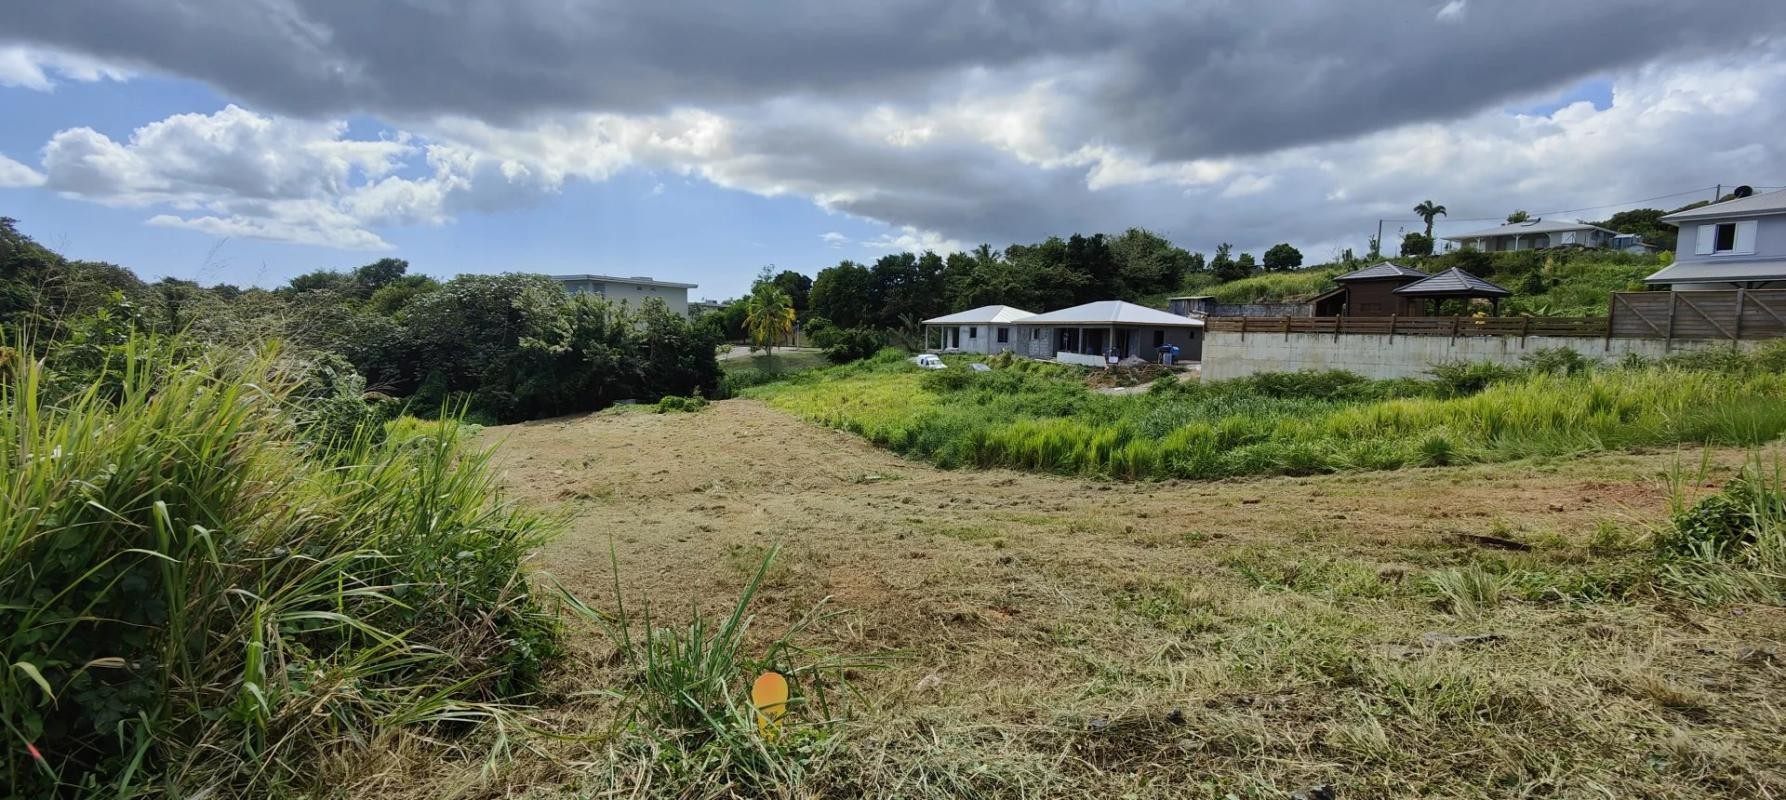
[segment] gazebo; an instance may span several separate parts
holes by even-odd
[[[1395,289],[1394,294],[1408,301],[1411,311],[1417,308],[1430,314],[1436,312],[1436,307],[1445,300],[1454,299],[1468,300],[1483,299],[1490,300],[1491,308],[1498,311],[1498,300],[1511,295],[1511,291],[1461,269],[1452,268]]]

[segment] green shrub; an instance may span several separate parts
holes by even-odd
[[[1751,467],[1725,485],[1722,490],[1675,514],[1670,525],[1655,541],[1659,554],[1664,556],[1714,560],[1740,559],[1763,542],[1765,536],[1786,537],[1786,496],[1777,477],[1765,477],[1759,469]],[[1780,547],[1782,542],[1765,542],[1768,546]]]
[[[1586,371],[1592,367],[1593,362],[1571,348],[1564,347],[1540,348],[1542,349],[1521,356],[1520,360],[1524,368],[1529,371],[1546,373],[1556,375],[1571,375]]]
[[[1433,365],[1428,371],[1447,394],[1454,396],[1473,395],[1493,384],[1511,379],[1518,375],[1518,370],[1489,362],[1452,361]]]
[[[952,365],[944,369],[926,371],[922,376],[920,383],[923,389],[935,393],[957,392],[967,389],[975,383],[976,375],[966,368],[958,365]]]
[[[868,358],[877,354],[887,344],[885,334],[878,330],[867,328],[854,328],[834,332],[828,339],[828,343],[820,346],[825,347],[825,355],[832,363],[841,364]]]
[[[419,727],[442,737],[533,691],[543,662],[555,652],[555,626],[532,598],[520,563],[546,534],[540,520],[499,502],[486,455],[462,446],[459,426],[440,425],[438,437],[395,442],[364,427],[326,452],[303,446],[292,398],[296,384],[274,356],[217,351],[185,355],[180,343],[135,337],[118,345],[111,362],[79,393],[58,393],[45,378],[59,359],[13,362],[0,384],[0,460],[6,476],[0,521],[0,602],[9,622],[0,633],[0,720],[8,743],[0,760],[10,794],[289,796],[320,788],[325,767],[394,727]],[[27,743],[44,755],[40,764],[25,755]]]
[[[672,395],[661,398],[655,406],[655,413],[661,414],[668,413],[688,413],[697,412],[707,407],[709,401],[699,396],[685,397]]]

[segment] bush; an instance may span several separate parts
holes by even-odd
[[[0,762],[11,795],[41,797],[59,793],[290,796],[321,788],[348,751],[403,725],[443,736],[534,690],[543,662],[555,652],[555,626],[532,597],[520,563],[546,534],[541,520],[499,502],[486,455],[464,448],[455,425],[439,425],[439,437],[393,442],[364,427],[326,453],[303,446],[292,403],[296,379],[273,356],[201,351],[187,357],[178,343],[134,337],[118,346],[112,363],[129,369],[96,374],[88,390],[56,394],[42,378],[59,359],[13,361],[0,385],[0,439],[7,479],[0,526],[0,602],[11,620],[0,633],[0,716],[10,741]],[[26,742],[44,755],[40,764],[24,755]]]
[[[1594,363],[1571,348],[1563,347],[1541,349],[1521,356],[1520,361],[1526,370],[1555,375],[1571,375],[1583,372],[1591,368]]]
[[[820,345],[825,348],[825,355],[832,363],[841,364],[869,358],[877,354],[886,344],[886,336],[878,330],[866,328],[853,328],[845,330],[833,330],[827,338],[828,344]]]
[[[1671,526],[1655,539],[1658,551],[1662,556],[1712,560],[1740,559],[1770,531],[1775,538],[1786,537],[1786,495],[1777,479],[1769,480],[1758,469],[1751,467],[1725,485],[1722,490],[1675,514]]]
[[[952,365],[944,369],[927,371],[921,377],[920,384],[923,389],[935,393],[945,393],[962,391],[972,386],[975,381],[975,374],[964,367]]]
[[[1454,396],[1464,396],[1478,393],[1493,384],[1515,378],[1520,373],[1516,369],[1489,362],[1473,362],[1453,361],[1434,365],[1428,371],[1446,394]]]
[[[667,396],[660,399],[655,408],[655,413],[661,414],[668,413],[688,413],[697,412],[707,407],[709,403],[706,399],[698,396],[689,397],[675,396]]]

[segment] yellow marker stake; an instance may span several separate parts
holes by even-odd
[[[778,732],[780,719],[786,712],[786,707],[789,696],[789,689],[786,679],[776,672],[766,672],[755,681],[752,690],[752,701],[757,712],[756,716],[760,734],[767,739],[774,739]]]

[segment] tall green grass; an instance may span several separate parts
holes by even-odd
[[[844,743],[837,727],[849,688],[847,672],[879,665],[877,659],[822,655],[804,648],[797,641],[804,632],[831,619],[823,601],[766,643],[752,643],[752,604],[779,550],[771,547],[727,614],[714,618],[695,610],[686,626],[663,625],[650,607],[628,608],[622,598],[617,557],[615,561],[612,609],[598,609],[565,592],[568,608],[603,629],[625,674],[611,695],[621,703],[614,774],[606,781],[616,790],[625,785],[633,795],[693,797],[742,796],[790,797],[815,796],[807,784]],[[753,679],[767,671],[776,671],[789,681],[790,699],[775,736],[759,733],[749,688]]]
[[[945,466],[1003,467],[1130,479],[1197,478],[1395,468],[1562,455],[1687,442],[1726,445],[1758,445],[1786,432],[1786,378],[1769,349],[1753,356],[1708,361],[1709,369],[1688,361],[1594,369],[1551,353],[1524,370],[1447,367],[1436,380],[1369,381],[1346,373],[1277,374],[1216,383],[1164,382],[1148,393],[1114,396],[1089,392],[1075,377],[1015,364],[986,373],[933,373],[921,376],[899,364],[812,375],[797,382],[752,390],[751,395],[816,422],[855,432],[883,446]]]
[[[296,379],[272,353],[192,352],[166,340],[131,337],[71,371],[55,346],[41,362],[13,352],[0,383],[0,732],[5,742],[0,762],[9,796],[280,796],[310,792],[333,777],[323,767],[399,728],[443,736],[504,711],[501,703],[527,697],[554,645],[554,624],[531,595],[520,561],[548,532],[539,519],[501,503],[485,455],[465,446],[455,425],[435,425],[386,438],[368,427],[326,451],[306,444],[289,400]]]

